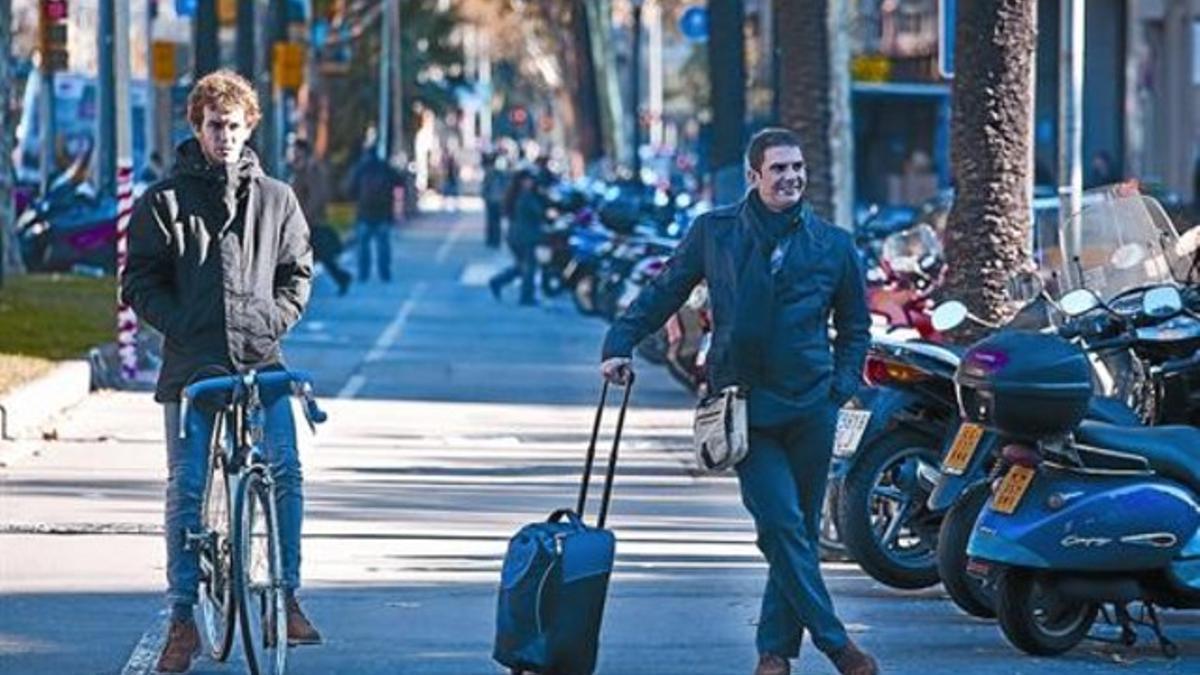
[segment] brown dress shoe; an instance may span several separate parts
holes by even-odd
[[[166,641],[156,665],[156,671],[162,673],[185,673],[190,669],[192,659],[200,653],[200,637],[195,621],[187,621],[171,620]]]
[[[852,640],[842,649],[828,655],[831,661],[841,675],[878,675],[880,672],[878,664],[874,658],[860,649]]]
[[[753,675],[790,675],[790,664],[789,660],[780,656],[768,653],[760,656],[758,664]]]
[[[287,601],[287,639],[289,645],[307,645],[320,644],[322,639],[320,634],[304,614],[296,598],[292,598]]]

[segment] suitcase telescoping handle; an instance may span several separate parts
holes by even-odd
[[[611,498],[619,447],[625,418],[634,381],[634,375],[631,371],[624,386],[622,402],[618,415],[611,451],[609,457],[603,495],[596,528],[604,528]],[[602,390],[593,425],[576,512],[582,520],[587,499],[587,495],[592,473],[600,427],[608,396],[609,382],[605,379],[602,386]]]

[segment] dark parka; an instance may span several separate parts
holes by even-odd
[[[707,280],[714,322],[708,378],[713,391],[735,384],[751,385],[751,423],[760,409],[774,408],[770,416],[787,420],[790,411],[799,412],[818,402],[842,404],[857,391],[869,341],[870,318],[866,303],[864,281],[850,234],[810,215],[793,233],[781,268],[774,278],[774,298],[755,310],[771,321],[771,336],[766,346],[767,377],[759,383],[740,382],[731,347],[741,267],[750,251],[754,212],[747,199],[736,205],[717,209],[698,217],[663,272],[613,324],[604,342],[603,357],[629,356],[637,343],[664,323],[681,306],[697,283]],[[831,343],[829,333],[831,313],[836,336]]]
[[[161,402],[178,400],[183,386],[202,369],[213,366],[241,370],[282,364],[281,338],[298,321],[308,301],[313,270],[309,229],[291,187],[264,174],[254,153],[247,147],[238,163],[228,166],[210,166],[195,138],[179,145],[174,175],[150,188],[135,205],[130,224],[128,265],[121,283],[122,296],[145,321],[165,335],[163,363],[154,399]]]

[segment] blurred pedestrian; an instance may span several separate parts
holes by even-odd
[[[303,213],[310,226],[315,259],[325,268],[337,286],[339,295],[346,295],[351,282],[351,274],[340,265],[339,260],[343,248],[340,236],[327,222],[327,207],[330,200],[329,175],[328,167],[321,159],[314,156],[306,139],[297,139],[292,142],[290,165],[292,176],[291,185],[296,194]]]
[[[491,248],[499,248],[502,235],[502,223],[504,200],[508,185],[508,178],[501,164],[498,153],[485,153],[483,160],[485,172],[481,188],[482,197],[485,203],[485,241],[487,246]]]
[[[394,195],[395,189],[404,183],[402,175],[378,155],[374,147],[368,145],[347,178],[346,191],[356,203],[356,237],[358,244],[358,281],[363,282],[370,280],[372,251],[374,246],[378,277],[386,284],[391,280],[391,238],[395,208]]]
[[[494,297],[499,301],[503,288],[518,278],[521,280],[520,299],[519,304],[526,306],[536,305],[534,282],[536,271],[536,247],[541,237],[543,221],[545,216],[545,205],[537,188],[534,173],[524,168],[515,175],[507,192],[504,210],[509,220],[507,241],[514,258],[514,264],[489,280],[489,287]]]
[[[278,369],[282,364],[282,338],[300,319],[309,299],[312,270],[309,230],[291,187],[264,174],[255,153],[246,144],[261,114],[254,86],[235,73],[221,69],[198,80],[187,100],[187,116],[195,136],[179,145],[172,176],[154,185],[135,205],[130,221],[128,268],[121,281],[121,294],[142,319],[165,335],[163,357],[154,398],[163,405],[167,471],[165,534],[169,616],[167,635],[154,672],[186,673],[202,647],[194,613],[202,572],[196,547],[189,544],[189,533],[201,531],[201,511],[209,459],[208,446],[217,427],[218,406],[180,406],[183,387],[209,374]],[[303,508],[302,475],[289,396],[284,392],[263,391],[264,455],[269,461],[279,529],[283,592],[287,601],[287,644],[319,644],[321,636],[302,612],[295,595],[300,583],[301,531]]]
[[[446,205],[449,210],[457,210],[460,191],[460,171],[455,154],[452,149],[447,149],[443,156],[443,195],[446,201]]]
[[[804,197],[808,171],[798,135],[786,129],[766,129],[753,136],[746,153],[747,179],[752,188],[740,203],[710,211],[696,220],[665,269],[612,325],[604,341],[601,375],[608,380],[627,384],[632,373],[631,350],[675,313],[700,281],[707,281],[715,323],[710,353],[709,392],[721,392],[732,386],[747,392],[749,453],[736,467],[743,502],[755,520],[759,545],[770,567],[755,640],[760,659],[754,675],[788,675],[806,632],[842,675],[873,675],[879,672],[875,660],[857,648],[836,614],[821,574],[818,546],[819,525],[839,408],[857,392],[870,337],[864,282],[852,236],[816,216]],[[831,340],[828,329],[831,320],[837,336]]]

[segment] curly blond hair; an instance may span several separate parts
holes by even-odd
[[[226,114],[237,107],[245,111],[247,125],[253,129],[261,118],[261,110],[255,89],[245,78],[233,71],[226,69],[221,69],[206,75],[197,82],[188,96],[187,107],[188,120],[194,129],[199,129],[203,124],[205,108],[212,108]]]

